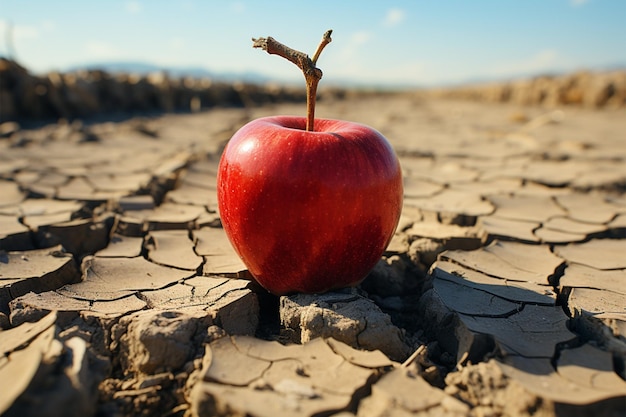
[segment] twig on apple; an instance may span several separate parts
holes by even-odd
[[[329,30],[324,33],[324,34],[320,43],[318,46],[316,51],[312,59],[313,66],[314,65],[316,65],[318,59],[322,51],[325,47],[327,45],[332,41],[331,35],[333,30]]]
[[[307,54],[293,49],[277,41],[272,37],[252,39],[254,48],[260,48],[271,54],[276,54],[288,60],[293,63],[301,69],[304,75],[306,83],[307,101],[307,116],[306,131],[314,131],[314,118],[317,86],[323,74],[321,70],[316,67],[316,63],[322,51],[328,43],[332,42],[331,35],[333,30],[327,30],[324,34],[312,60]]]
[[[317,69],[312,61],[307,54],[293,49],[283,44],[271,37],[266,38],[257,38],[259,39],[252,38],[254,48],[260,48],[271,54],[276,54],[288,60],[296,65],[304,72],[313,71],[317,70],[321,79],[321,71]]]

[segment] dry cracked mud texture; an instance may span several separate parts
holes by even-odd
[[[301,106],[278,105],[251,109],[217,109],[193,115],[164,115],[158,118],[75,126],[62,124],[16,131],[0,140],[0,381],[0,415],[92,416],[295,416],[623,416],[626,408],[626,121],[621,110],[547,109],[425,99],[415,94],[349,96],[319,103],[318,116],[360,121],[379,129],[392,143],[400,156],[405,178],[405,204],[397,233],[378,265],[357,288],[320,295],[270,296],[256,285],[230,247],[220,224],[215,192],[217,160],[225,142],[245,121],[268,114],[301,113]]]

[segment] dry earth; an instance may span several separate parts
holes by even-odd
[[[251,109],[222,109],[114,123],[52,125],[37,129],[5,130],[0,143],[0,328],[0,415],[79,416],[324,416],[624,416],[626,409],[626,120],[624,110],[546,109],[425,98],[409,95],[348,95],[345,100],[324,100],[318,104],[318,116],[360,121],[379,129],[397,149],[405,175],[405,202],[398,232],[378,265],[359,287],[321,295],[270,296],[249,280],[245,267],[233,253],[221,228],[215,193],[216,168],[221,148],[235,130],[250,119],[269,114],[302,114],[303,105],[277,105]]]

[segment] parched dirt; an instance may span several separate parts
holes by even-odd
[[[626,124],[623,110],[552,109],[429,98],[416,94],[355,94],[318,103],[318,116],[363,122],[383,132],[397,151],[404,171],[405,201],[398,231],[378,265],[358,287],[319,295],[272,296],[255,284],[229,244],[220,224],[215,191],[217,163],[224,144],[238,128],[251,119],[272,114],[303,114],[303,105],[276,105],[245,109],[216,109],[195,114],[169,114],[114,123],[52,125],[36,129],[17,129],[0,139],[0,328],[0,414],[8,416],[372,416],[623,416],[626,412]]]

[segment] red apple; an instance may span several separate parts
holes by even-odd
[[[401,211],[403,194],[401,169],[396,155],[388,141],[376,130],[361,124],[337,120],[315,119],[315,131],[305,131],[307,118],[292,116],[277,116],[257,119],[243,126],[229,141],[221,158],[218,173],[218,204],[223,227],[232,245],[259,284],[276,295],[296,292],[317,293],[358,284],[376,264],[395,232]]]

